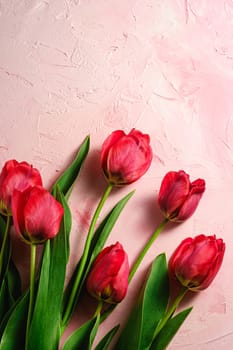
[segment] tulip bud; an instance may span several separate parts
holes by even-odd
[[[134,129],[127,135],[121,130],[114,131],[105,141],[102,146],[101,155],[101,165],[105,175],[109,183],[117,186],[122,185],[129,184],[139,179],[147,171],[151,164],[152,158],[152,150],[150,146],[150,136]]]
[[[202,179],[198,179],[190,183],[189,176],[182,170],[177,172],[173,171],[167,173],[163,179],[161,185],[158,197],[158,203],[161,210],[166,218],[171,221],[181,222],[189,218],[193,214],[196,209],[201,198],[205,190],[205,181]]]
[[[23,240],[27,243],[38,244],[42,243],[47,240],[55,237],[59,230],[64,211],[62,206],[46,189],[36,186],[27,189],[22,192],[15,190],[12,196],[12,210],[13,220],[16,232],[20,237]]]
[[[11,215],[11,200],[14,189],[15,190],[23,191],[29,187],[34,186],[42,186],[42,180],[39,171],[35,168],[34,168],[26,162],[20,162],[20,163],[15,160],[8,160],[5,164],[0,174],[0,212],[5,215]]]
[[[225,250],[225,245],[222,239],[218,239],[214,236],[199,235],[194,238],[187,238],[182,241],[173,254],[169,263],[169,267],[170,275],[178,279],[181,284],[192,291],[199,291],[208,287],[215,277],[222,263]]]
[[[87,279],[87,289],[90,294],[99,300],[109,303],[118,303],[125,297],[128,287],[129,266],[128,261],[128,257],[121,244],[117,242],[117,243],[106,248],[102,250],[96,258],[93,265],[90,273]]]

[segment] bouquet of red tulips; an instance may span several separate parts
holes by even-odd
[[[158,197],[158,203],[164,218],[131,266],[128,261],[128,256],[121,243],[117,242],[110,246],[105,247],[105,243],[128,200],[133,196],[133,191],[117,202],[98,226],[97,221],[113,187],[125,186],[139,179],[149,169],[152,159],[152,152],[149,135],[134,129],[128,134],[121,130],[115,131],[104,141],[100,154],[100,161],[107,184],[106,188],[93,216],[90,224],[81,258],[77,263],[70,280],[66,284],[67,268],[69,257],[69,238],[72,225],[69,204],[69,196],[89,151],[89,136],[84,140],[75,159],[49,190],[44,188],[40,172],[28,163],[10,160],[5,163],[0,174],[0,340],[0,350],[35,350],[57,350],[62,336],[69,324],[74,311],[79,305],[81,293],[85,291],[98,300],[98,305],[91,318],[75,330],[64,343],[63,350],[91,350],[100,324],[110,316],[117,304],[127,297],[128,287],[144,257],[161,231],[170,221],[181,222],[187,219],[194,213],[205,190],[205,181],[201,179],[190,182],[189,175],[182,171],[170,171],[163,177]],[[225,247],[223,240],[214,236],[199,235],[193,238],[185,238],[175,250],[168,264],[165,253],[158,255],[153,262],[142,287],[135,306],[124,328],[117,325],[108,331],[93,349],[104,350],[110,348],[114,337],[114,350],[161,350],[166,348],[192,309],[191,307],[177,313],[177,307],[184,296],[189,292],[196,292],[208,287],[216,275],[222,263]],[[21,277],[12,256],[12,231],[30,247],[30,260],[28,264],[30,271],[30,281],[28,290],[21,290]],[[42,253],[38,262],[38,246],[42,246]],[[173,285],[178,293],[173,297],[172,289]]]

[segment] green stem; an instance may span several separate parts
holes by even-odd
[[[99,317],[104,303],[101,299],[98,304],[97,308],[93,316],[93,318],[97,317],[98,315]]]
[[[75,303],[76,297],[77,292],[81,282],[83,276],[84,270],[87,260],[89,251],[95,228],[96,223],[104,204],[106,201],[111,191],[113,186],[112,184],[108,184],[108,186],[105,191],[97,207],[92,219],[87,236],[87,237],[84,248],[82,258],[81,256],[80,264],[74,284],[71,293],[66,309],[64,315],[62,323],[63,323],[64,330],[71,316],[73,308]]]
[[[36,261],[36,245],[32,244],[31,245],[31,251],[30,270],[30,288],[29,305],[27,318],[26,333],[26,350],[29,337],[29,333],[31,322],[34,304],[35,283],[35,279]]]
[[[171,317],[177,308],[179,304],[183,298],[186,293],[187,293],[188,289],[187,287],[183,286],[180,291],[177,297],[176,298],[173,303],[167,311],[162,319],[158,325],[153,336],[153,340],[155,339],[158,334],[166,324],[167,322]]]
[[[146,254],[149,249],[164,227],[169,220],[165,218],[160,224],[154,232],[153,234],[142,250],[133,266],[132,267],[129,275],[128,282],[130,283],[139,266]],[[117,305],[112,305],[109,309],[104,312],[101,318],[101,321],[104,321],[106,319],[116,306]]]
[[[10,215],[7,215],[6,225],[5,228],[5,232],[4,232],[2,244],[0,254],[0,277],[2,276],[3,278],[3,270],[2,272],[4,261],[4,257],[6,244],[9,230],[10,227],[11,217]]]
[[[149,249],[164,227],[168,221],[169,220],[165,218],[157,228],[151,237],[142,250],[136,261],[131,269],[129,276],[129,282],[131,281],[139,266],[146,254]]]

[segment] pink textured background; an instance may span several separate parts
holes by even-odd
[[[128,252],[131,263],[156,226],[162,220],[155,200],[161,179],[167,171],[183,169],[190,174],[192,180],[198,177],[206,178],[207,190],[194,216],[180,226],[169,225],[151,249],[130,288],[126,299],[119,305],[110,319],[101,328],[101,335],[116,323],[125,321],[136,295],[142,279],[151,261],[158,253],[166,251],[168,257],[183,238],[200,234],[215,234],[225,240],[227,247],[223,266],[213,284],[206,290],[186,300],[185,306],[194,304],[194,309],[168,349],[200,350],[231,349],[233,340],[233,280],[232,276],[233,252],[232,238],[233,232],[233,68],[233,0],[81,0],[21,1],[7,0],[0,3],[0,167],[8,159],[13,158],[30,162],[41,171],[46,186],[50,185],[69,162],[86,135],[91,134],[91,150],[81,176],[74,189],[70,202],[73,213],[72,245],[70,270],[80,254],[86,233],[87,225],[105,185],[98,161],[99,150],[104,138],[115,129],[123,129],[127,132],[134,127],[150,134],[154,155],[152,166],[145,176],[138,182],[113,193],[101,216],[123,195],[136,188],[136,193],[127,206],[108,240],[108,244],[120,241]],[[16,260],[27,281],[27,262],[19,252],[25,248],[19,244]],[[71,329],[79,325],[79,316],[77,311]],[[91,303],[84,300],[85,309],[91,308]]]

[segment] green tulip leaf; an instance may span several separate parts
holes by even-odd
[[[0,327],[0,350],[7,350],[24,349],[26,323],[27,319],[28,299],[29,294],[27,292],[14,306],[13,310],[9,313],[6,316],[3,320]]]
[[[7,237],[6,236],[6,241],[5,248],[3,256],[2,265],[0,268],[0,284],[1,286],[1,281],[5,280],[4,279],[5,274],[7,273],[8,267],[11,257],[11,245],[9,233]],[[6,223],[2,216],[0,214],[0,248],[1,248],[5,232],[6,228]]]
[[[167,307],[169,296],[169,284],[167,266],[165,254],[161,254],[156,257],[153,263],[149,274],[137,303],[133,310],[125,327],[116,345],[115,349],[120,350],[130,349],[145,350],[149,348],[153,338],[154,331],[160,320],[163,316]]]
[[[50,303],[54,303],[51,297],[50,301],[48,296],[49,292],[49,282],[50,260],[50,241],[47,241],[44,248],[43,256],[43,260],[40,273],[40,276],[33,315],[31,323],[30,331],[29,336],[27,342],[27,350],[33,350],[36,343],[39,350],[40,349],[49,349],[46,343],[47,343],[45,334],[47,334],[47,338],[51,338],[49,342],[52,350],[55,343],[56,338],[56,334],[51,334],[51,325],[48,325],[51,316]],[[43,322],[40,321],[43,316]]]
[[[69,245],[69,240],[72,224],[72,215],[65,196],[62,193],[59,187],[57,189],[57,193],[56,198],[62,205],[64,209],[64,214],[62,224],[61,223],[64,236],[64,240],[66,256],[66,262],[68,262],[70,250]],[[56,248],[56,245],[61,245],[60,238],[54,238],[56,239],[52,241],[52,246],[54,250],[59,249],[61,248]]]
[[[6,224],[4,219],[3,218],[1,214],[0,216],[0,237],[2,238],[4,231],[5,233],[5,228]]]
[[[99,316],[88,321],[74,332],[73,333],[68,339],[65,344],[63,348],[63,350],[74,350],[81,349],[90,350],[97,331],[99,326]]]
[[[10,261],[6,277],[8,288],[8,294],[9,302],[9,306],[11,306],[16,302],[18,298],[20,298],[22,292],[21,289],[21,280],[19,272],[14,263],[11,259]]]
[[[89,151],[90,142],[90,138],[88,135],[83,142],[74,160],[71,164],[59,178],[55,183],[52,188],[52,192],[53,194],[55,190],[58,185],[60,189],[63,194],[64,194],[66,198],[68,198],[72,190],[75,181],[79,173],[83,163]]]
[[[11,247],[10,234],[6,238],[6,243],[3,258],[1,269],[0,286],[0,320],[2,320],[8,311],[11,307],[21,295],[21,283],[20,276],[11,258]],[[1,244],[6,227],[6,223],[2,216],[0,216],[0,248]]]
[[[150,348],[150,350],[162,350],[166,349],[166,348],[175,335],[178,330],[187,317],[193,308],[191,307],[182,311],[169,320],[166,324],[162,329],[153,342]]]
[[[11,259],[8,268],[6,272],[0,288],[0,320],[4,320],[3,319],[7,313],[21,295],[21,280],[18,271],[15,266]]]
[[[31,323],[30,331],[27,344],[27,350],[35,350],[35,344],[37,344],[38,349],[49,350],[54,350],[58,348],[60,333],[61,309],[63,292],[66,273],[66,267],[68,259],[68,250],[67,246],[69,233],[67,230],[66,224],[70,229],[70,212],[64,196],[57,188],[57,199],[59,199],[65,209],[63,218],[59,233],[53,240],[46,242],[44,249],[38,284],[38,288],[35,300],[34,312]],[[43,314],[43,322],[40,321]]]
[[[93,237],[91,244],[87,261],[88,265],[84,279],[86,278],[88,274],[92,264],[97,256],[101,251],[103,249],[104,245],[116,222],[120,214],[129,200],[133,195],[135,191],[132,191],[119,201],[110,212],[97,229]]]
[[[8,298],[8,287],[6,277],[5,277],[2,282],[1,284],[0,293],[0,320],[4,320],[3,319],[6,314],[8,309],[9,309]]]
[[[76,293],[76,298],[71,311],[71,315],[77,303],[83,286],[92,264],[94,260],[99,253],[102,249],[110,233],[120,214],[127,203],[134,193],[134,191],[132,191],[119,201],[110,212],[104,219],[96,230],[92,240],[88,255],[85,269],[85,273],[82,278],[82,280]],[[79,263],[78,263],[72,275],[65,292],[63,303],[64,307],[63,311],[63,315],[65,314],[65,310],[71,295],[78,269],[79,269]]]
[[[113,338],[117,332],[120,326],[118,325],[117,325],[108,332],[100,341],[95,348],[95,350],[107,350]]]

